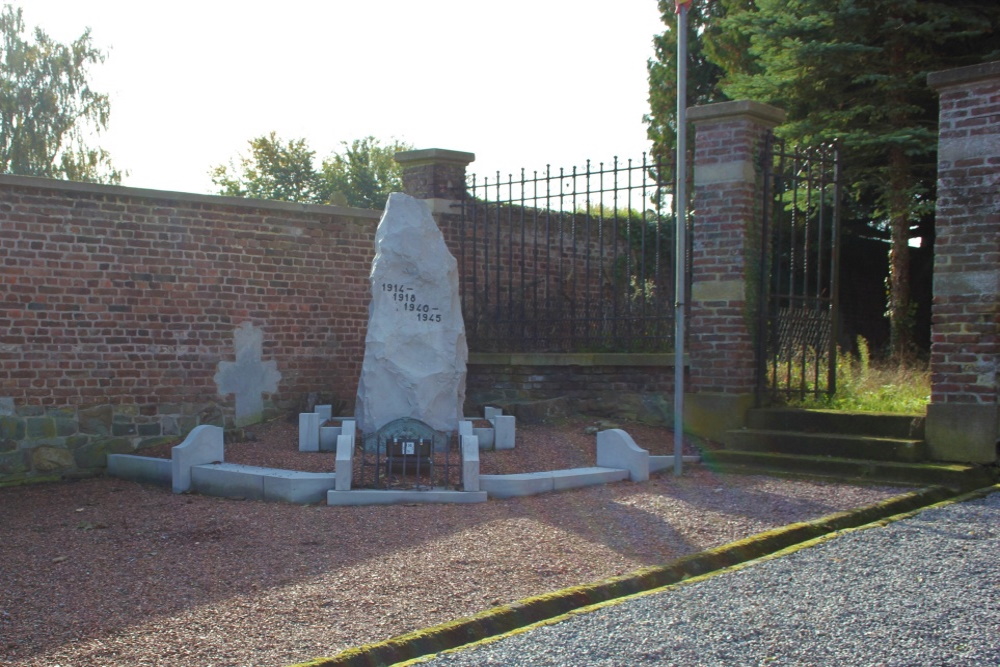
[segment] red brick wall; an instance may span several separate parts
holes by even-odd
[[[1000,398],[998,387],[998,365],[1000,361],[1000,220],[1000,102],[1000,67],[992,63],[993,76],[942,88],[940,92],[939,150],[935,256],[935,290],[932,308],[932,403],[996,404]]]
[[[234,330],[245,321],[264,331],[263,359],[275,361],[282,380],[266,406],[271,413],[299,407],[308,392],[319,392],[324,399],[352,404],[361,362],[367,318],[368,279],[379,212],[267,203],[10,177],[0,178],[0,427],[0,478],[99,465],[101,452],[94,449],[98,441],[119,452],[189,429],[199,423],[226,423],[232,414],[233,396],[219,396],[214,377],[220,362],[234,360]],[[24,442],[48,448],[41,455]]]

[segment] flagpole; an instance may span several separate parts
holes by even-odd
[[[675,324],[674,339],[675,343],[674,388],[674,475],[682,475],[682,462],[684,427],[683,416],[684,410],[685,344],[686,244],[687,182],[686,158],[687,128],[686,116],[687,56],[687,16],[690,4],[690,0],[686,2],[680,1],[676,3],[677,25],[677,85],[675,187],[675,301],[674,316]]]

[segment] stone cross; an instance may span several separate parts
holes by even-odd
[[[263,331],[255,327],[248,321],[236,328],[234,336],[236,355],[236,362],[220,361],[214,380],[221,395],[235,394],[235,426],[242,426],[259,422],[263,417],[263,393],[274,393],[282,376],[277,370],[275,361],[262,362]]]

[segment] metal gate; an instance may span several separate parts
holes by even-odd
[[[835,394],[837,355],[839,235],[841,189],[839,151],[835,145],[806,149],[787,146],[785,142],[769,135],[761,155],[763,180],[759,300],[758,305],[758,403]]]

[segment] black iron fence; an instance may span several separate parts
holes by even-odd
[[[475,351],[590,352],[671,351],[673,344],[673,250],[672,170],[643,157],[641,161],[588,164],[581,169],[536,172],[491,179],[472,176],[467,186],[471,197],[463,204],[463,223],[458,244],[462,278],[463,311],[470,348]]]
[[[791,147],[770,135],[762,153],[763,178],[761,268],[759,313],[758,392],[760,396],[782,399],[835,393],[836,377],[838,311],[838,254],[841,192],[839,153],[835,145],[808,149]]]

